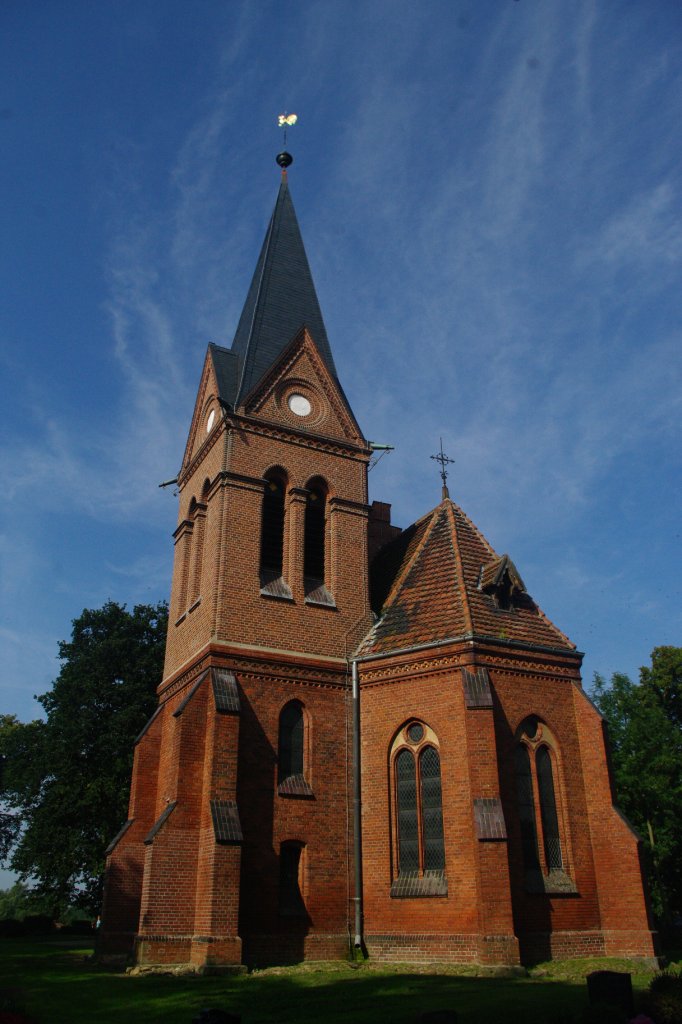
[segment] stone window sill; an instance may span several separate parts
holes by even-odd
[[[302,775],[292,775],[280,782],[278,786],[278,794],[281,796],[299,798],[314,798],[314,794],[312,788]]]
[[[293,602],[293,596],[290,588],[282,576],[274,577],[269,573],[262,572],[260,580],[261,585],[260,592],[261,596]]]
[[[579,895],[576,884],[565,871],[561,870],[552,871],[545,876],[541,871],[525,871],[524,886],[526,892],[534,894],[559,895]]]
[[[333,597],[322,581],[317,580],[310,578],[304,578],[305,600],[305,604],[320,607],[325,607],[336,611],[336,605]]]
[[[447,897],[448,893],[447,879],[443,870],[432,870],[420,875],[416,872],[404,873],[400,875],[393,881],[390,892],[391,898]]]

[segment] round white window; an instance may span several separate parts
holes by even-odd
[[[303,395],[299,393],[292,393],[287,400],[288,407],[294,414],[300,417],[304,417],[309,415],[312,409],[310,401]]]
[[[211,430],[215,420],[215,410],[211,410],[206,423],[206,431],[208,434]]]

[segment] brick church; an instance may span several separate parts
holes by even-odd
[[[128,820],[108,849],[101,953],[132,953],[140,964],[187,964],[197,968],[346,957],[354,945],[381,959],[519,964],[539,959],[591,955],[654,956],[654,937],[641,873],[639,840],[613,804],[602,719],[581,688],[581,653],[538,607],[509,556],[499,555],[443,488],[442,502],[404,531],[390,524],[390,505],[368,501],[367,472],[372,452],[339,381],[288,187],[289,154],[282,153],[279,192],[232,346],[209,345],[178,479],[179,509],[165,666],[158,707],[136,741]]]

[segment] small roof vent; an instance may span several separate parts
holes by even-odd
[[[482,567],[479,584],[479,588],[485,593],[491,596],[500,609],[510,609],[516,602],[520,596],[527,594],[525,585],[513,562],[505,553]]]

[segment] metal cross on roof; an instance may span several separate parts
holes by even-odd
[[[446,481],[447,481],[447,475],[446,464],[454,464],[455,460],[448,457],[443,450],[442,438],[440,438],[440,450],[439,454],[430,456],[431,458],[439,463],[441,468],[440,473],[442,481],[442,498],[444,499],[449,498],[449,494]]]

